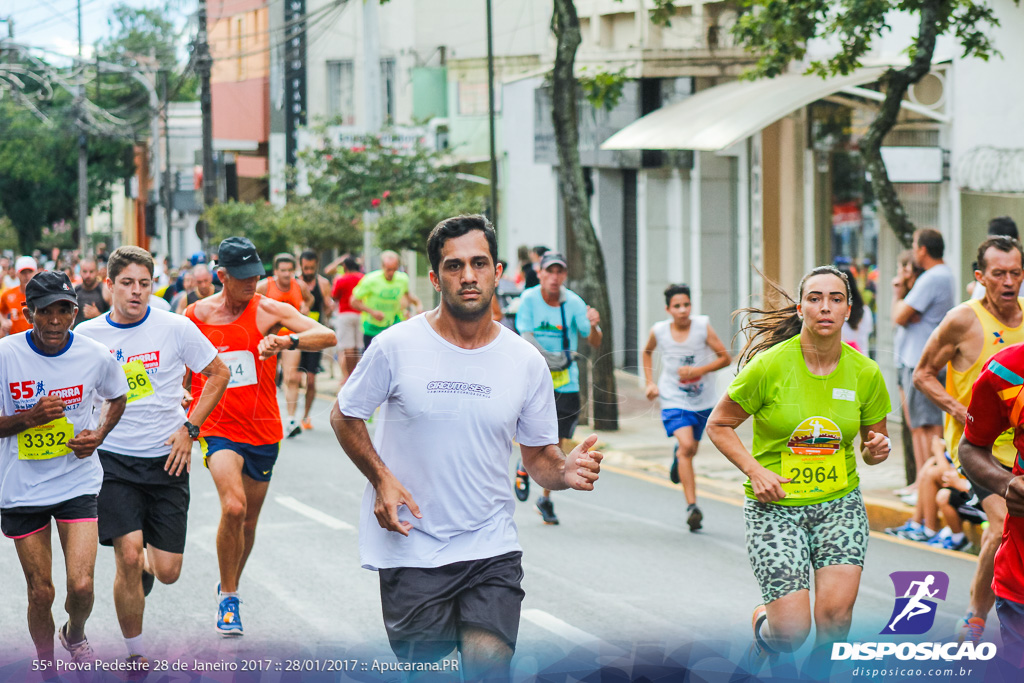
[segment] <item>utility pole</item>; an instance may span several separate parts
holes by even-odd
[[[77,87],[76,104],[76,111],[78,130],[78,226],[80,258],[85,258],[88,248],[87,224],[88,220],[88,187],[86,133],[85,127],[84,112],[85,87],[83,82]],[[77,9],[78,66],[84,66],[82,58],[83,53],[81,0],[77,0]]]
[[[492,0],[486,0],[487,44],[488,90],[489,147],[490,155],[490,220],[496,230],[498,225],[498,172],[495,133],[495,99],[494,76],[493,30],[492,11]]]
[[[212,60],[209,50],[207,26],[207,0],[199,0],[198,21],[198,32],[196,42],[196,60],[201,82],[200,98],[202,117],[203,193],[204,206],[209,207],[215,203],[217,195],[212,142],[212,101],[210,79]],[[204,252],[209,252],[209,231],[204,229],[202,239]]]

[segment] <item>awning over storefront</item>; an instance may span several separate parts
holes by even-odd
[[[608,138],[600,147],[604,150],[685,150],[718,151],[729,147],[804,106],[842,90],[870,83],[879,79],[889,67],[866,67],[846,76],[838,76],[825,79],[815,75],[788,74],[769,79],[730,82],[704,90],[684,100],[661,108],[639,119]]]

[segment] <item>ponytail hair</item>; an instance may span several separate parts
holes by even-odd
[[[770,302],[775,306],[764,309],[749,307],[738,310],[733,315],[734,320],[737,316],[747,316],[738,333],[744,334],[747,340],[739,356],[738,367],[742,368],[757,354],[798,335],[802,328],[803,322],[797,311],[797,303],[779,285],[762,274],[764,280],[774,294],[769,294]],[[846,275],[834,266],[828,265],[815,268],[804,276],[799,284],[799,296],[802,300],[805,281],[814,275],[831,274],[842,280],[846,286],[847,302],[851,301],[850,282]]]

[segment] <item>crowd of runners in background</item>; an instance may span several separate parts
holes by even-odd
[[[425,313],[395,252],[380,253],[380,269],[364,274],[358,257],[346,254],[325,265],[313,251],[278,254],[266,266],[248,238],[228,237],[209,258],[199,252],[174,271],[136,246],[65,262],[59,254],[0,259],[5,289],[0,299],[0,386],[6,387],[0,419],[0,519],[4,536],[14,539],[29,589],[28,627],[41,661],[53,662],[54,635],[77,662],[96,658],[84,631],[92,606],[96,544],[114,547],[114,601],[131,668],[148,670],[142,613],[153,584],[177,581],[185,547],[192,445],[197,439],[220,500],[215,629],[223,636],[243,635],[239,588],[281,442],[311,429],[317,375],[325,365],[343,384],[330,419],[337,440],[368,480],[361,516],[362,564],[379,572],[385,625],[396,656],[433,662],[458,650],[468,671],[502,677],[514,652],[522,593],[521,553],[512,521],[513,495],[526,502],[532,478],[543,490],[535,505],[545,524],[558,524],[551,491],[593,489],[602,461],[593,436],[574,441],[581,408],[579,343],[602,346],[601,314],[566,286],[570,265],[563,254],[541,247],[521,250],[517,269],[498,261],[494,231],[482,216],[459,216],[439,223],[427,244],[438,307]],[[995,219],[978,251],[971,298],[960,305],[939,232],[919,229],[891,285],[900,398],[891,401],[878,365],[868,356],[875,322],[856,269],[822,265],[804,276],[793,298],[776,286],[777,306],[744,310],[746,341],[727,391],[718,395],[714,373],[735,361],[706,316],[693,309],[688,285],[671,283],[664,291],[666,319],[652,326],[642,354],[646,397],[658,401],[663,425],[674,451],[670,478],[683,489],[689,531],[703,529],[693,462],[705,430],[716,448],[746,475],[746,548],[763,600],[753,611],[752,668],[801,647],[814,627],[816,651],[848,635],[869,535],[856,460],[873,467],[890,457],[886,415],[900,408],[911,435],[914,477],[905,492],[916,507],[911,520],[889,533],[949,550],[966,548],[963,520],[986,522],[969,611],[955,629],[960,641],[978,642],[995,603],[1005,643],[1024,645],[1024,532],[1012,515],[1024,513],[1023,463],[1014,431],[1024,412],[1024,357],[1014,345],[1024,340],[1024,256],[1011,219]],[[50,520],[55,521],[68,568],[67,622],[57,629],[52,617]],[[461,414],[456,426],[429,418],[448,404]],[[749,450],[735,430],[753,415],[754,441]],[[521,449],[513,483],[509,481],[508,455],[515,441]],[[468,488],[455,473],[468,471],[479,479]],[[419,386],[421,367],[441,373]],[[372,442],[365,425],[381,409]],[[446,448],[452,438],[481,448]]]

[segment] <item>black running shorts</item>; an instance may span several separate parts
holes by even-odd
[[[525,594],[520,585],[523,577],[520,551],[514,551],[497,557],[459,562],[435,568],[394,568],[378,570],[384,621],[392,649],[400,659],[412,661],[438,661],[458,646],[460,629],[467,626],[491,631],[514,651],[517,639],[522,601]]]
[[[307,373],[316,374],[320,372],[320,366],[322,351],[301,351],[298,367],[299,371]]]
[[[173,476],[163,470],[168,456],[150,458],[121,455],[97,449],[104,472],[104,478],[98,501],[99,520],[98,525],[100,545],[112,546],[114,539],[136,531],[142,531],[144,543],[170,553],[183,553],[185,547],[187,519],[190,497],[188,472]]]
[[[566,392],[564,393],[556,391],[554,395],[558,428],[558,435],[560,439],[571,439],[578,425],[581,404],[579,392]]]
[[[40,531],[48,530],[51,518],[62,523],[97,522],[97,495],[87,494],[51,505],[43,506],[24,506],[0,509],[0,531],[9,538],[16,540],[29,536]]]

